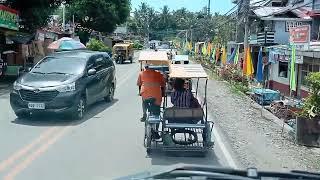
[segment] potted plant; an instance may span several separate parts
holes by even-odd
[[[297,142],[300,144],[308,146],[313,146],[320,147],[320,72],[315,72],[317,73],[310,73],[306,78],[306,80],[310,90],[310,94],[309,95],[305,100],[303,104],[302,111],[298,114],[297,119],[297,135],[296,133]]]

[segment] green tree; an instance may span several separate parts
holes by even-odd
[[[192,33],[192,41],[210,41],[215,40],[215,42],[225,44],[226,42],[231,40],[235,31],[235,23],[229,16],[223,15],[216,13],[213,15],[207,15],[206,7],[202,11],[196,12],[191,12],[184,8],[179,9],[175,11],[170,11],[169,6],[164,6],[161,10],[161,12],[157,12],[152,8],[145,3],[141,3],[138,9],[134,10],[134,16],[128,22],[129,28],[134,34],[139,35],[146,37],[148,32],[150,35],[150,39],[156,39],[160,40],[167,39],[173,39],[177,38],[185,41],[186,30],[188,33],[188,40],[191,40],[191,31]]]
[[[20,29],[23,31],[32,32],[38,28],[42,27],[46,25],[49,19],[50,15],[52,15],[55,10],[59,7],[62,1],[65,2],[69,3],[71,1],[67,0],[68,1],[62,0],[11,0],[7,0],[2,2],[3,5],[10,7],[19,11],[20,22],[19,23],[21,27]]]
[[[82,27],[101,32],[108,33],[112,32],[116,27],[116,25],[124,23],[129,15],[130,9],[130,4],[129,0],[73,0],[67,8],[68,10],[68,15],[70,19],[73,14],[75,18],[75,21],[81,25]]]

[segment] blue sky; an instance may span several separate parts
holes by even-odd
[[[171,10],[175,10],[184,7],[193,12],[202,10],[204,6],[208,6],[208,0],[131,0],[132,8],[133,11],[136,7],[137,9],[141,3],[141,2],[145,2],[156,9],[158,12],[164,5],[168,5]],[[218,12],[222,14],[226,12],[234,6],[231,2],[231,0],[211,0],[211,12]]]

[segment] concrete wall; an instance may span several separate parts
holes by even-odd
[[[271,67],[270,80],[272,80],[282,84],[289,85],[289,78],[288,78],[280,77],[278,76],[279,72],[279,62],[274,63],[276,64],[271,64]],[[288,77],[289,77],[289,73],[288,72]]]
[[[288,78],[280,77],[278,76],[279,66],[279,62],[274,63],[276,64],[271,64],[270,75],[270,89],[277,90],[278,90],[283,94],[287,96],[289,96],[290,93],[289,80],[290,71],[288,71]],[[300,94],[300,97],[303,98],[307,97],[309,92],[308,93],[308,88],[301,86],[301,83],[300,85],[300,90],[298,90]],[[302,69],[298,66],[300,65],[296,64],[296,75],[295,77],[298,77],[298,68]],[[297,90],[299,87],[299,79],[297,78],[296,80],[297,86]],[[301,69],[299,73],[300,78],[301,76]],[[296,91],[295,95],[299,95],[297,93]]]
[[[286,24],[285,21],[274,21],[275,40],[275,43],[282,44],[288,44],[289,42],[289,32],[286,32],[286,26],[285,28]]]

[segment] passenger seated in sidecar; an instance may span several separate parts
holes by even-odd
[[[201,107],[198,101],[193,95],[189,86],[190,86],[189,81],[180,78],[176,78],[174,82],[174,90],[171,95],[171,101],[174,106],[174,107],[185,108],[199,108]]]

